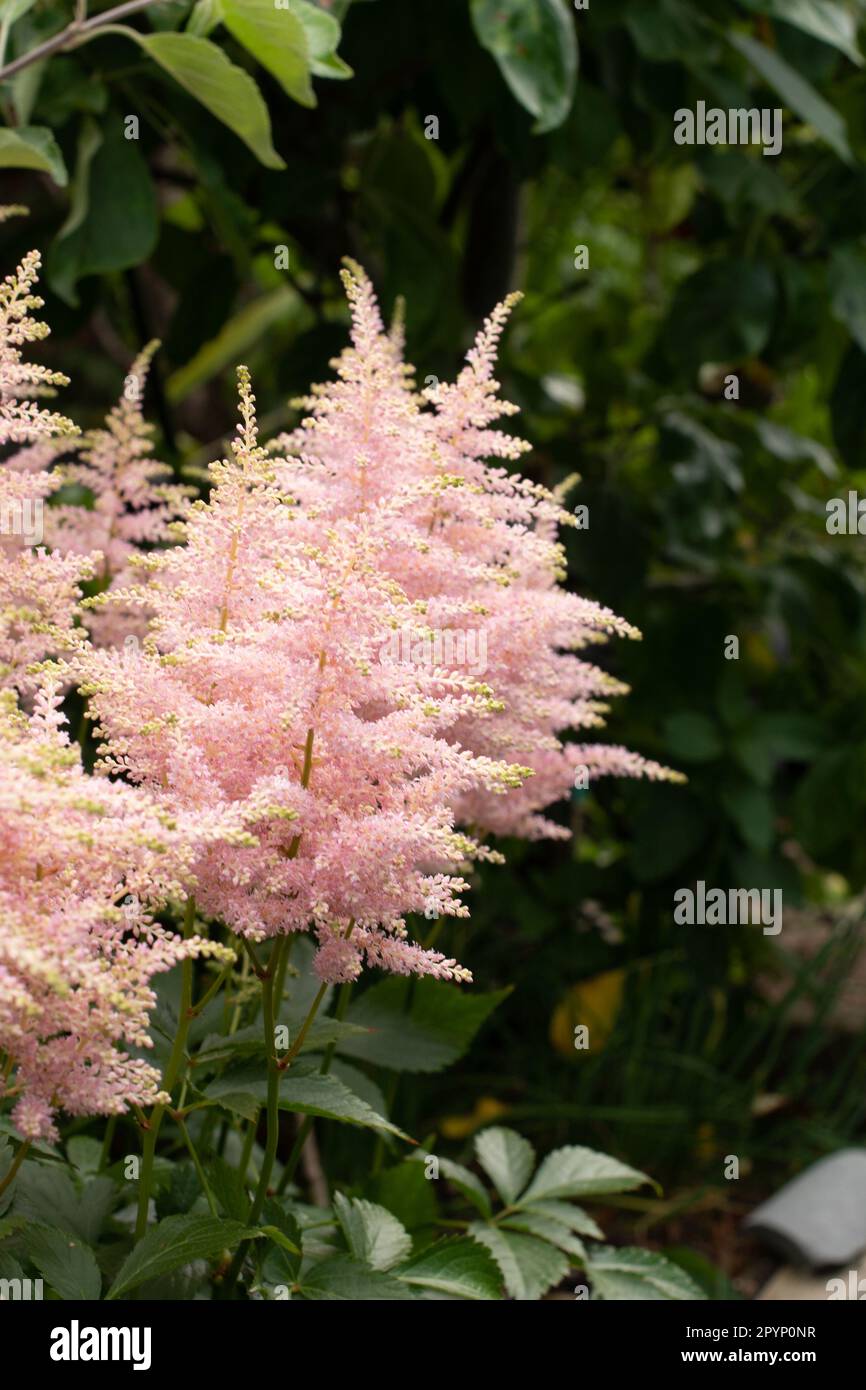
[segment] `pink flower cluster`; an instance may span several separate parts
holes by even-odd
[[[640,635],[607,609],[565,591],[558,528],[572,519],[560,499],[508,468],[529,447],[493,424],[515,408],[499,400],[493,360],[512,300],[493,311],[455,383],[416,392],[398,330],[386,334],[369,280],[356,266],[345,272],[353,335],[329,385],[314,388],[299,428],[267,448],[260,443],[249,375],[240,369],[240,423],[228,458],[213,465],[209,499],[192,503],[156,463],[139,400],[153,347],[139,356],[105,428],[76,439],[71,423],[27,398],[64,383],[61,376],[24,363],[22,348],[47,332],[34,318],[35,252],[0,286],[0,442],[21,446],[0,470],[0,505],[47,499],[66,482],[86,487],[93,506],[45,505],[45,549],[33,551],[20,536],[0,535],[0,831],[0,1044],[22,1134],[51,1136],[56,1109],[102,1114],[156,1099],[159,1076],[125,1047],[147,1047],[153,976],[189,953],[226,952],[198,938],[183,940],[155,923],[153,912],[194,890],[200,912],[252,941],[303,930],[317,939],[316,969],[323,981],[352,981],[364,966],[466,981],[468,970],[409,938],[407,915],[466,917],[464,872],[474,860],[500,858],[484,841],[492,834],[564,836],[544,810],[571,792],[576,772],[671,778],[677,775],[620,748],[563,742],[562,734],[603,726],[608,698],[626,688],[578,654],[613,635]],[[57,713],[63,682],[77,681],[101,739],[96,777],[86,774]],[[429,660],[430,639],[456,633],[485,656],[483,673],[452,653]],[[95,578],[100,593],[82,602],[80,585]]]
[[[73,1114],[122,1112],[130,1102],[149,1105],[159,1096],[159,1074],[147,1061],[129,1056],[125,1047],[150,1048],[149,1016],[155,1001],[151,979],[189,954],[233,958],[228,948],[196,936],[184,939],[155,923],[147,908],[186,896],[195,847],[215,826],[176,819],[135,788],[86,775],[76,747],[70,747],[57,712],[59,699],[50,686],[42,686],[29,716],[18,709],[11,691],[0,695],[0,1044],[5,1059],[6,1093],[17,1097],[13,1118],[20,1132],[28,1138],[56,1138],[54,1114],[58,1108]]]
[[[564,731],[603,727],[608,698],[628,688],[576,654],[615,635],[639,638],[639,632],[607,609],[561,588],[566,563],[556,530],[575,521],[553,494],[489,459],[516,461],[530,446],[491,426],[498,417],[514,415],[516,407],[500,400],[493,372],[498,342],[516,295],[497,308],[480,333],[456,382],[413,391],[413,368],[403,362],[400,330],[386,335],[371,284],[360,268],[349,262],[344,278],[352,314],[352,344],[336,363],[337,379],[302,402],[311,412],[296,430],[276,443],[293,458],[277,470],[283,486],[299,499],[307,515],[324,528],[339,519],[386,514],[392,518],[381,563],[405,592],[419,623],[436,632],[462,632],[465,650],[486,652],[485,676],[496,701],[461,715],[449,732],[449,739],[473,753],[528,765],[533,775],[505,797],[468,787],[455,806],[458,821],[500,835],[567,837],[568,831],[539,813],[571,793],[577,767],[585,767],[587,779],[607,774],[677,780],[679,775],[623,749],[561,742]]]

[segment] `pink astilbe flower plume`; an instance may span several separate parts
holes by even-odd
[[[26,397],[28,392],[44,394],[68,382],[64,375],[25,363],[21,347],[45,338],[49,328],[31,316],[43,303],[33,291],[40,263],[38,254],[32,251],[0,286],[0,445],[14,443],[28,445],[0,466],[0,688],[32,689],[31,665],[67,647],[74,638],[75,607],[80,596],[80,583],[93,572],[88,560],[46,554],[43,544],[44,499],[56,489],[57,481],[48,470],[61,441],[74,436],[76,427],[65,417],[41,408]]]
[[[234,952],[196,936],[183,939],[160,927],[150,913],[169,899],[185,897],[191,882],[190,865],[204,838],[229,831],[215,816],[197,818],[194,824],[166,811],[139,789],[86,776],[76,747],[70,747],[57,708],[60,700],[53,686],[43,685],[36,694],[31,717],[18,710],[12,692],[0,693],[0,1052],[4,1056],[5,1094],[17,1097],[13,1120],[24,1138],[56,1138],[55,1112],[85,1115],[123,1112],[130,1103],[151,1104],[160,1096],[160,1074],[147,1061],[129,1055],[125,1048],[150,1048],[149,1015],[155,1001],[151,979],[191,954],[231,960]]]
[[[459,822],[500,834],[564,837],[568,832],[541,814],[548,805],[571,794],[578,765],[592,778],[606,774],[681,780],[678,774],[622,749],[562,742],[564,732],[603,727],[609,699],[628,688],[576,654],[615,635],[637,639],[639,632],[608,609],[561,588],[566,559],[556,531],[574,520],[555,495],[491,459],[514,463],[530,446],[491,426],[497,418],[514,414],[517,407],[500,400],[493,370],[499,340],[516,296],[511,296],[487,319],[455,383],[435,385],[419,395],[413,388],[413,368],[402,361],[402,331],[385,332],[371,284],[361,268],[348,261],[344,279],[352,316],[351,344],[334,364],[338,378],[301,403],[310,411],[296,430],[273,444],[291,458],[277,469],[282,485],[296,496],[307,516],[321,526],[367,517],[387,538],[379,562],[402,587],[436,643],[401,642],[399,651],[430,666],[430,649],[441,675],[459,673],[452,656],[483,655],[484,676],[496,700],[466,711],[446,733],[454,742],[478,755],[527,765],[534,774],[503,797],[480,787],[465,790],[454,804]]]
[[[58,483],[74,483],[86,488],[92,497],[92,508],[79,505],[55,505],[46,515],[48,543],[61,554],[98,555],[95,574],[105,588],[122,589],[135,580],[133,566],[143,546],[161,544],[171,539],[171,526],[183,516],[195,489],[172,482],[169,469],[153,457],[153,427],[146,421],[141,407],[151,360],[159,343],[152,342],[137,357],[127,372],[122,396],[107,416],[104,427],[87,432],[76,447],[74,457],[55,471]],[[128,612],[116,605],[91,617],[91,636],[100,645],[118,644],[128,635],[142,636],[146,623],[142,610]]]
[[[32,317],[32,311],[42,308],[43,300],[33,292],[41,265],[39,253],[34,250],[25,256],[15,272],[0,282],[0,444],[11,442],[30,442],[50,434],[75,432],[74,424],[62,415],[40,408],[29,397],[54,393],[55,387],[69,384],[64,374],[30,363],[24,359],[22,348],[45,338],[50,331],[46,325]]]
[[[396,516],[386,508],[324,524],[295,503],[278,482],[279,467],[259,444],[249,377],[241,370],[241,423],[229,458],[213,466],[210,500],[193,504],[184,526],[186,544],[145,557],[146,587],[92,601],[93,606],[141,601],[152,611],[148,635],[140,652],[99,651],[82,658],[83,686],[99,724],[103,770],[124,773],[191,815],[212,805],[234,807],[256,838],[249,844],[206,851],[194,862],[201,910],[252,939],[311,929],[320,944],[315,966],[325,980],[351,980],[365,961],[392,971],[461,979],[469,976],[456,963],[407,940],[406,913],[464,916],[462,867],[487,852],[455,830],[452,806],[468,794],[502,795],[521,781],[526,770],[467,750],[449,735],[459,722],[492,707],[489,689],[474,679],[381,659],[391,633],[419,618],[400,583],[383,566]]]

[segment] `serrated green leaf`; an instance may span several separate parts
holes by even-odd
[[[590,1196],[629,1191],[651,1181],[645,1174],[628,1166],[609,1156],[580,1146],[567,1146],[554,1151],[546,1156],[536,1173],[529,1187],[521,1196],[521,1207],[542,1200],[567,1197]]]
[[[411,1237],[396,1217],[379,1205],[363,1199],[350,1199],[338,1192],[333,1200],[334,1211],[353,1257],[376,1270],[387,1271],[410,1255],[412,1243]]]
[[[546,1217],[530,1207],[505,1219],[498,1225],[498,1229],[506,1229],[532,1235],[548,1242],[581,1262],[586,1260],[586,1248],[577,1235],[567,1229],[560,1223]]]
[[[526,1186],[532,1174],[536,1160],[535,1152],[529,1141],[514,1131],[505,1127],[495,1126],[482,1131],[475,1137],[474,1146],[477,1160],[493,1183],[506,1206],[513,1204]]]
[[[25,168],[47,172],[61,188],[68,183],[68,175],[62,154],[51,131],[47,128],[30,126],[20,126],[14,129],[0,129],[0,167]]]
[[[477,1301],[498,1299],[500,1295],[500,1281],[495,1264],[470,1238],[459,1237],[439,1241],[393,1272],[402,1281],[412,1286],[428,1289],[451,1297]]]
[[[569,1268],[569,1260],[563,1252],[547,1242],[531,1236],[504,1230],[498,1226],[474,1223],[468,1230],[473,1239],[488,1249],[500,1269],[508,1293],[517,1301],[536,1301],[564,1278]]]
[[[124,33],[140,45],[148,55],[240,138],[266,167],[277,169],[285,168],[284,162],[273,147],[269,114],[258,87],[249,74],[231,62],[222,50],[211,41],[189,33],[166,33],[146,34],[124,27]]]
[[[703,1300],[707,1297],[703,1290],[678,1266],[660,1255],[637,1247],[602,1247],[591,1247],[587,1266],[595,1297],[609,1301],[638,1301]]]
[[[27,1230],[25,1242],[29,1258],[52,1289],[64,1300],[90,1301],[99,1299],[102,1281],[100,1271],[93,1252],[88,1245],[66,1231],[34,1224]]]
[[[492,1215],[492,1206],[489,1194],[480,1180],[471,1170],[452,1160],[437,1155],[436,1160],[440,1176],[447,1178],[475,1207],[486,1219]],[[420,1152],[411,1156],[413,1161],[425,1163],[428,1156]]]
[[[346,1256],[333,1256],[308,1270],[302,1279],[300,1292],[304,1298],[315,1301],[404,1301],[415,1299],[411,1289],[390,1275],[369,1268]]]
[[[467,1050],[480,1026],[510,991],[504,990],[483,994],[461,993],[445,982],[421,979],[415,982],[415,989],[410,996],[409,980],[394,977],[381,981],[367,990],[347,1011],[348,1021],[367,1030],[366,1036],[347,1039],[339,1044],[339,1053],[397,1071],[416,1072],[434,1072],[448,1066]]]
[[[282,1078],[280,1090],[280,1108],[385,1131],[404,1139],[410,1137],[370,1106],[334,1075],[322,1073],[308,1066],[294,1068]],[[209,1085],[205,1093],[208,1098],[242,1115],[252,1116],[266,1101],[267,1081],[262,1068],[243,1067],[230,1070]]]
[[[581,1235],[603,1240],[604,1234],[594,1219],[579,1206],[569,1202],[541,1199],[526,1204],[522,1201],[517,1204],[520,1211],[531,1210],[548,1219],[552,1220]]]
[[[108,1300],[117,1299],[142,1283],[175,1270],[197,1259],[209,1259],[236,1246],[242,1239],[255,1237],[258,1233],[249,1231],[242,1222],[195,1214],[168,1217],[147,1232],[126,1258],[106,1296]]]

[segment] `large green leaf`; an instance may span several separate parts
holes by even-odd
[[[340,1053],[397,1071],[430,1072],[441,1070],[459,1058],[468,1048],[481,1024],[510,991],[504,990],[485,994],[462,992],[443,982],[423,979],[415,982],[414,992],[407,979],[391,978],[372,986],[348,1010],[347,1021],[370,1030],[367,1036],[347,1039],[338,1044]]]
[[[265,166],[278,169],[286,166],[273,147],[270,122],[267,107],[253,78],[241,68],[233,64],[219,47],[209,40],[187,33],[171,33],[143,34],[131,29],[124,29],[125,33],[142,47],[146,53],[199,101],[239,136]]]
[[[400,1221],[382,1206],[363,1199],[350,1199],[338,1192],[334,1199],[334,1210],[352,1255],[375,1270],[386,1271],[407,1258],[411,1250],[412,1240]]]
[[[280,1089],[280,1106],[284,1109],[388,1132],[405,1139],[409,1137],[354,1093],[340,1080],[330,1073],[322,1074],[317,1068],[298,1066],[282,1078]],[[267,1080],[261,1067],[233,1068],[210,1084],[204,1092],[208,1098],[248,1118],[253,1117],[266,1100]]]
[[[836,48],[859,66],[865,61],[857,45],[857,21],[850,9],[835,0],[740,0],[747,9],[780,19]]]
[[[62,154],[51,131],[47,128],[30,126],[20,126],[14,129],[0,129],[0,168],[7,167],[31,169],[47,172],[58,185],[65,186],[69,178]]]
[[[310,79],[310,53],[306,30],[294,8],[277,8],[272,0],[218,0],[223,22],[231,33],[277,80],[290,97],[307,107],[315,106],[316,100]]]
[[[540,1240],[533,1236],[504,1230],[500,1227],[475,1222],[470,1228],[470,1235],[492,1254],[501,1272],[508,1293],[517,1301],[537,1301],[554,1285],[564,1278],[569,1268],[569,1260],[564,1252],[544,1240]]]
[[[610,1156],[579,1146],[566,1146],[548,1154],[539,1167],[529,1187],[521,1197],[521,1207],[536,1201],[568,1197],[590,1196],[629,1191],[651,1181],[645,1174],[622,1163]]]
[[[573,101],[578,63],[578,54],[574,19],[562,0],[471,0],[470,9],[476,33],[482,45],[491,53],[514,96],[536,119],[534,130],[540,134],[554,129],[566,119]]]
[[[33,1224],[27,1231],[25,1240],[28,1256],[54,1291],[64,1300],[98,1300],[101,1289],[101,1274],[94,1255],[89,1246],[66,1231]]]
[[[415,1299],[410,1287],[388,1274],[370,1268],[346,1256],[336,1255],[311,1268],[302,1276],[300,1292],[303,1298],[313,1301],[405,1301]]]
[[[53,289],[69,304],[78,304],[77,281],[89,275],[104,274],[138,265],[151,254],[157,242],[159,225],[156,196],[148,168],[137,142],[125,139],[120,118],[115,116],[108,122],[103,136],[90,121],[82,127],[70,214],[50,250],[46,266],[46,278]]]
[[[636,1247],[601,1247],[591,1247],[587,1268],[592,1282],[594,1295],[602,1300],[636,1301],[703,1300],[707,1297],[703,1290],[678,1266],[658,1254]]]
[[[181,1215],[167,1218],[148,1231],[126,1258],[108,1292],[107,1299],[117,1299],[142,1283],[175,1270],[197,1259],[209,1259],[237,1245],[244,1237],[257,1234],[248,1231],[242,1222],[216,1218],[210,1215]]]
[[[514,1203],[529,1181],[535,1166],[536,1156],[533,1147],[523,1136],[508,1128],[495,1126],[485,1129],[477,1135],[474,1142],[475,1152],[479,1163],[492,1181],[504,1203],[509,1206]]]
[[[400,1280],[412,1286],[426,1288],[449,1297],[471,1300],[494,1300],[500,1297],[500,1281],[495,1265],[488,1255],[468,1238],[460,1237],[436,1242],[394,1272]]]
[[[848,142],[846,122],[839,112],[820,95],[815,88],[781,57],[779,53],[746,34],[730,31],[727,39],[739,51],[791,109],[818,133],[845,162],[854,163],[854,158]]]

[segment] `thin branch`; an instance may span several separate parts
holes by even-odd
[[[53,54],[76,46],[98,36],[100,31],[114,22],[147,8],[153,4],[164,3],[164,0],[127,0],[111,9],[88,19],[83,17],[86,13],[86,3],[78,0],[75,18],[68,26],[33,49],[0,68],[0,81],[4,81],[16,73]]]

